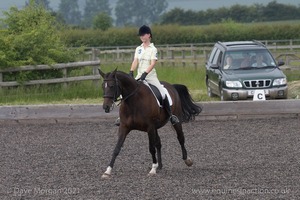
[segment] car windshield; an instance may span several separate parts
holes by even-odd
[[[264,49],[260,50],[246,50],[232,51],[226,52],[225,57],[223,64],[223,69],[226,70],[248,70],[260,68],[272,68],[276,67],[276,65],[275,61],[268,51]]]

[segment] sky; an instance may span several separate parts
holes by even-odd
[[[256,3],[266,5],[273,0],[168,0],[169,4],[167,11],[172,9],[176,7],[181,8],[185,10],[199,10],[216,9],[222,7],[229,7],[236,4],[245,5],[252,5]],[[15,6],[19,8],[22,8],[27,0],[1,0],[0,3],[0,15],[4,11],[9,9],[10,7]],[[300,5],[300,0],[277,0],[277,3],[289,4],[293,5],[298,6]],[[50,0],[50,6],[53,10],[57,11],[60,0]],[[117,0],[110,0],[112,7],[116,4]],[[85,0],[79,0],[79,4],[84,4]]]

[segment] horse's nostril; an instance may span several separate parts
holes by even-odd
[[[103,110],[104,109],[106,113],[110,112],[110,107],[108,106],[103,106]]]

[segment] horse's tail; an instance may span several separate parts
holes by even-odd
[[[177,84],[173,84],[179,95],[181,101],[182,113],[182,121],[184,122],[188,122],[195,119],[195,116],[199,115],[201,113],[202,109],[202,107],[194,103],[194,101],[189,93],[188,89],[185,85]]]

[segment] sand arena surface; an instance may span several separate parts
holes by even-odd
[[[113,149],[117,140],[117,127],[112,126],[113,120],[108,120],[96,122],[74,122],[51,124],[25,124],[0,124],[0,199],[125,199],[270,199],[300,199],[300,122],[299,118],[271,118],[267,119],[219,120],[195,121],[184,125],[188,155],[195,161],[193,167],[187,167],[181,159],[181,150],[174,131],[169,124],[158,131],[162,142],[162,150],[163,168],[156,176],[150,177],[146,176],[152,164],[151,156],[148,150],[148,138],[146,132],[132,131],[127,138],[113,169],[113,177],[109,180],[102,180],[101,176],[110,160]]]

